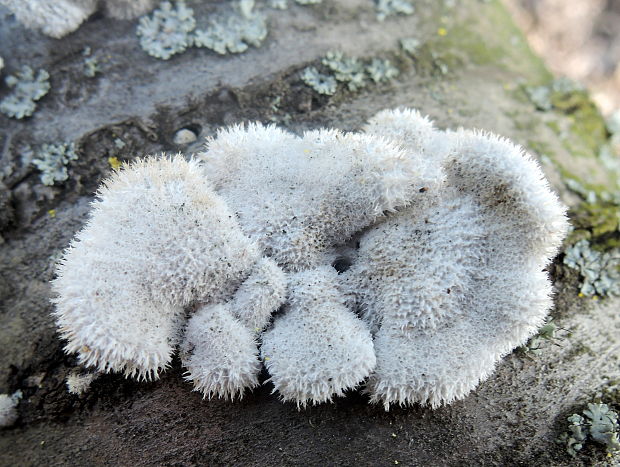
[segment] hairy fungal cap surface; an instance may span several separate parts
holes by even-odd
[[[66,352],[78,352],[81,362],[104,371],[114,370],[149,378],[168,365],[174,347],[179,340],[183,308],[193,301],[215,299],[229,296],[260,257],[253,243],[242,234],[234,216],[211,188],[198,164],[178,156],[173,158],[148,159],[124,168],[109,179],[99,191],[89,221],[68,248],[57,270],[58,277],[53,283],[53,290],[57,296],[55,313],[62,336],[67,340]]]
[[[384,213],[409,204],[421,188],[428,186],[435,178],[436,169],[426,161],[409,157],[395,145],[377,136],[358,134],[345,134],[337,130],[320,130],[308,132],[298,137],[272,126],[250,123],[247,127],[237,126],[223,130],[208,144],[207,151],[200,155],[217,191],[238,215],[243,230],[258,243],[262,251],[287,270],[298,271],[322,264],[324,252],[333,245],[347,240],[351,235],[374,222]]]
[[[375,333],[376,369],[366,384],[372,400],[383,403],[387,410],[392,403],[409,404],[418,402],[436,407],[464,397],[492,372],[499,359],[529,338],[542,323],[551,305],[551,285],[543,269],[556,253],[567,229],[565,209],[550,190],[537,164],[518,147],[506,140],[487,133],[461,130],[439,134],[449,143],[440,160],[445,176],[442,187],[423,204],[413,205],[366,232],[361,239],[357,262],[342,276],[343,288],[353,296]],[[383,112],[367,127],[367,131],[386,132],[406,146],[416,147],[436,144],[427,122],[409,118],[404,120]]]
[[[194,390],[203,393],[204,398],[220,397],[233,399],[237,397],[242,398],[244,389],[257,386],[260,367],[257,349],[252,332],[234,317],[230,307],[218,304],[203,306],[189,320],[181,350],[182,361],[187,370],[186,379],[194,382]]]
[[[500,358],[528,339],[542,323],[551,305],[551,285],[544,270],[557,251],[567,229],[565,210],[548,186],[537,163],[519,147],[492,134],[469,130],[441,131],[415,110],[382,111],[371,119],[360,135],[331,130],[310,131],[299,137],[270,126],[254,124],[224,128],[195,162],[179,157],[141,160],[110,177],[99,191],[89,220],[65,253],[53,284],[56,306],[55,315],[68,352],[77,352],[82,364],[144,378],[156,377],[168,364],[178,343],[187,378],[206,397],[241,398],[246,388],[257,385],[262,359],[280,396],[301,406],[329,401],[364,383],[372,401],[385,405],[421,403],[436,407],[464,397],[492,372]],[[186,322],[185,311],[196,310]],[[271,324],[272,313],[282,307]]]
[[[145,13],[154,7],[155,0],[103,0],[99,2],[95,0],[0,0],[0,4],[8,8],[22,24],[31,29],[39,29],[45,34],[54,38],[61,38],[77,29],[87,18],[97,10],[98,6],[102,4],[106,13],[112,17],[122,19],[130,19]]]
[[[276,320],[274,326],[264,334],[261,355],[271,376],[270,380],[284,401],[295,401],[299,407],[329,401],[335,396],[342,396],[345,390],[355,388],[370,374],[375,364],[375,357],[371,335],[366,325],[344,306],[344,298],[336,286],[336,271],[330,267],[322,267],[290,275],[289,300],[283,315]]]

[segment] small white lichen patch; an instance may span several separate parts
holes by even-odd
[[[552,97],[553,93],[566,93],[583,90],[583,88],[580,84],[565,77],[561,77],[556,79],[547,85],[535,86],[526,86],[525,90],[531,102],[541,111],[548,111],[553,108]]]
[[[400,45],[402,50],[413,56],[418,50],[421,45],[421,41],[416,38],[404,38],[400,40]]]
[[[31,29],[41,30],[44,34],[56,38],[61,38],[75,30],[92,14],[97,10],[98,6],[102,4],[107,15],[118,19],[130,19],[145,13],[151,9],[156,1],[152,0],[91,0],[0,0],[0,5],[6,6],[22,24]]]
[[[36,158],[32,159],[32,164],[41,172],[40,179],[44,185],[52,186],[57,182],[61,182],[68,179],[67,165],[72,161],[77,160],[78,157],[74,149],[74,143],[54,143],[42,145],[36,152]]]
[[[66,379],[66,384],[68,392],[75,395],[81,395],[87,392],[90,388],[91,384],[97,376],[97,373],[89,373],[83,374],[77,371],[73,371]]]
[[[20,399],[22,398],[22,394],[20,390],[11,395],[7,394],[0,394],[0,428],[7,428],[12,426],[17,420],[19,416],[16,409]]]
[[[367,68],[367,71],[372,80],[376,83],[385,82],[389,81],[395,77],[398,76],[399,72],[397,68],[393,66],[389,60],[385,59],[380,59],[374,58],[370,64]]]
[[[170,1],[163,1],[159,8],[153,11],[151,15],[140,18],[137,30],[141,47],[151,56],[162,59],[167,60],[175,54],[182,52],[192,45],[193,39],[191,32],[195,29],[196,23],[193,14],[193,9],[187,7],[183,1],[177,2],[173,5]]]
[[[397,15],[412,15],[415,11],[413,4],[407,0],[374,0],[378,21],[384,21],[387,17]]]
[[[12,90],[10,94],[0,101],[0,111],[11,118],[21,119],[32,115],[36,108],[35,102],[39,100],[46,95],[50,88],[49,75],[45,70],[41,69],[35,74],[33,70],[27,66],[23,66],[21,70],[14,75],[10,75],[6,77],[5,82]]]
[[[101,72],[101,67],[100,69],[99,63],[96,57],[91,55],[91,51],[90,47],[85,47],[82,53],[84,57],[83,64],[83,74],[87,77],[91,78],[96,76],[96,74]]]

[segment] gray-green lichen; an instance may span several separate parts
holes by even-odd
[[[583,449],[585,442],[590,438],[594,441],[605,446],[608,453],[613,454],[620,451],[620,442],[618,436],[619,429],[618,420],[618,414],[605,404],[599,403],[589,403],[582,413],[584,415],[574,414],[567,418],[569,423],[568,432],[563,434],[558,441],[566,445],[567,451],[574,458],[579,450]]]
[[[176,54],[184,51],[192,45],[193,39],[191,33],[194,29],[196,24],[193,14],[193,10],[185,5],[182,0],[173,5],[170,1],[164,1],[152,14],[140,18],[136,34],[140,37],[140,46],[151,56],[165,60]]]
[[[415,10],[413,4],[407,0],[374,0],[378,21],[384,21],[387,17],[397,15],[412,15]]]
[[[250,44],[258,48],[266,37],[268,33],[266,19],[264,15],[253,11],[254,0],[241,0],[233,12],[211,20],[210,26],[205,29],[197,30],[194,35],[194,45],[198,47],[205,47],[223,55],[227,53],[241,53],[247,50]]]
[[[398,76],[399,72],[397,68],[393,66],[389,60],[385,59],[374,58],[370,64],[367,68],[367,71],[371,79],[376,83],[389,81],[395,77]]]
[[[0,101],[0,112],[12,118],[21,119],[32,115],[36,108],[35,102],[39,100],[46,95],[50,88],[49,75],[46,70],[40,69],[35,76],[34,70],[27,66],[23,66],[21,70],[14,75],[9,75],[5,80],[6,83],[12,90],[10,94]]]
[[[44,185],[52,186],[57,182],[65,181],[68,177],[67,164],[72,161],[78,158],[75,152],[73,143],[55,143],[51,144],[43,144],[36,152],[35,157],[31,163],[41,172],[40,179]]]
[[[163,2],[151,15],[142,17],[138,27],[137,33],[140,38],[140,45],[149,55],[165,60],[176,54],[184,51],[191,46],[208,48],[219,54],[236,53],[241,53],[247,50],[250,45],[259,47],[266,37],[268,32],[265,16],[253,11],[255,0],[241,0],[232,4],[232,11],[215,15],[210,20],[210,24],[205,28],[196,30],[196,21],[191,8],[187,7],[183,1],[179,1],[174,5],[168,1]]]
[[[340,82],[345,83],[350,91],[355,91],[366,86],[365,66],[358,58],[345,56],[343,53],[330,51],[326,55],[321,61],[332,73],[335,79]]]
[[[582,278],[582,282],[580,293],[586,296],[601,296],[620,295],[620,249],[616,248],[603,252],[592,249],[590,243],[585,239],[577,242],[566,250],[564,260],[564,264],[579,271]]]
[[[390,60],[375,58],[368,63],[356,57],[347,56],[341,52],[329,51],[320,62],[328,73],[322,73],[314,67],[308,67],[301,73],[302,81],[320,94],[333,95],[337,91],[338,83],[342,83],[349,90],[355,92],[366,86],[369,79],[377,83],[389,81],[400,74],[398,69],[392,65]]]
[[[404,38],[400,40],[400,45],[403,51],[412,56],[416,56],[415,55],[419,48],[422,44],[420,40],[412,37],[413,38]]]
[[[334,95],[337,89],[337,83],[335,78],[331,76],[320,73],[315,67],[306,67],[301,74],[301,78],[304,83],[316,91],[317,93],[325,95]]]
[[[86,47],[83,51],[82,55],[85,57],[83,63],[83,74],[87,77],[91,78],[96,76],[97,73],[101,72],[98,61],[95,57],[91,55],[91,51],[90,47]]]

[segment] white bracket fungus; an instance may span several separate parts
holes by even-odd
[[[99,4],[99,0],[0,0],[0,4],[8,8],[22,24],[31,29],[41,30],[44,34],[56,38],[61,38],[77,29],[88,17],[96,11]],[[155,0],[103,0],[102,3],[105,11],[108,16],[121,19],[131,19],[146,13],[154,6]]]
[[[143,160],[118,172],[100,188],[90,220],[66,252],[53,285],[57,297],[55,314],[68,352],[77,352],[82,364],[145,378],[157,377],[179,344],[187,376],[205,397],[241,398],[245,389],[257,385],[262,360],[269,371],[275,392],[301,406],[328,401],[365,382],[372,401],[389,405],[420,403],[435,407],[464,397],[490,374],[501,357],[523,343],[541,326],[551,305],[549,281],[544,271],[567,231],[565,210],[548,186],[537,164],[519,148],[494,135],[464,130],[440,132],[416,111],[381,111],[360,134],[321,129],[296,136],[271,126],[252,124],[222,129],[195,161],[180,157]],[[348,252],[349,269],[341,272],[331,267],[337,254]],[[356,235],[359,248],[342,247]],[[272,312],[282,309],[270,325]]]

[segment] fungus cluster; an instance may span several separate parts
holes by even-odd
[[[259,383],[258,375],[263,363],[279,396],[303,406],[327,401],[363,384],[372,401],[385,405],[419,403],[436,407],[464,397],[491,373],[500,359],[535,333],[551,306],[551,285],[544,270],[555,254],[567,230],[565,210],[547,184],[538,165],[517,146],[492,134],[463,130],[441,132],[415,110],[387,111],[377,114],[360,133],[321,130],[306,132],[300,137],[274,127],[254,124],[223,129],[208,143],[205,151],[189,162],[181,155],[143,160],[118,170],[99,190],[89,221],[63,256],[54,283],[57,322],[69,353],[77,352],[82,365],[147,379],[156,378],[170,363],[177,346],[194,388],[208,397],[235,398]]]

